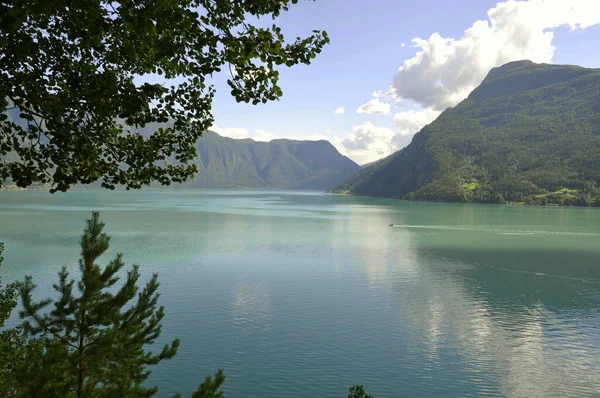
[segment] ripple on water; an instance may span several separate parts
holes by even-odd
[[[557,212],[494,206],[469,206],[381,201],[374,199],[280,192],[174,191],[148,191],[130,193],[78,192],[62,196],[19,194],[0,197],[0,239],[7,242],[2,278],[19,279],[28,272],[43,285],[65,261],[76,268],[76,245],[86,212],[96,208],[105,212],[113,251],[124,251],[126,262],[140,262],[144,276],[159,271],[161,302],[167,309],[160,345],[176,337],[182,338],[178,356],[154,369],[151,381],[161,387],[160,397],[193,390],[205,375],[224,367],[227,376],[225,396],[273,398],[346,396],[348,385],[363,384],[374,397],[486,396],[529,397],[600,395],[600,248],[597,243],[600,213],[565,209]],[[397,228],[388,228],[391,219]]]

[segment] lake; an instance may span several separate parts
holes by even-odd
[[[39,298],[48,297],[61,265],[76,270],[79,253],[78,239],[92,210],[99,210],[113,240],[105,262],[121,251],[127,264],[139,263],[143,277],[159,272],[161,303],[167,307],[161,344],[178,336],[182,342],[177,357],[154,368],[151,381],[160,387],[160,398],[192,391],[208,375],[223,367],[227,377],[224,387],[227,397],[346,397],[349,385],[361,384],[376,397],[454,396],[561,397],[600,395],[600,213],[599,209],[419,203],[288,191],[220,191],[147,189],[140,191],[77,190],[53,195],[39,191],[0,191],[0,241],[5,242],[4,265],[0,270],[4,282],[33,275]]]

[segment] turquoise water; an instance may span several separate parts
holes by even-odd
[[[363,384],[376,398],[407,396],[464,396],[558,397],[600,395],[600,211],[593,209],[474,205],[429,204],[327,195],[312,192],[160,190],[118,191],[83,190],[53,195],[38,191],[0,192],[0,241],[5,241],[5,263],[0,272],[4,282],[33,274],[39,298],[50,296],[56,273],[63,264],[75,269],[79,253],[78,238],[91,211],[99,209],[112,239],[111,253],[124,252],[126,263],[139,263],[145,278],[158,271],[166,314],[161,343],[176,337],[182,338],[177,358],[155,367],[151,381],[161,387],[160,397],[191,392],[206,375],[222,367],[228,377],[224,387],[227,397],[346,397],[348,385]]]

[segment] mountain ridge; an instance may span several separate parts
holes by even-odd
[[[330,142],[325,140],[311,141],[284,139],[275,139],[268,142],[256,141],[250,138],[238,139],[221,136],[212,131],[206,131],[196,145],[198,156],[195,162],[199,171],[193,179],[179,186],[184,187],[207,188],[250,188],[323,190],[334,187],[360,169],[359,165],[347,157],[340,154]]]
[[[333,188],[360,169],[359,165],[347,157],[340,154],[330,142],[325,140],[311,141],[284,139],[275,139],[268,142],[256,141],[250,138],[238,139],[221,136],[212,131],[206,131],[196,144],[197,156],[194,160],[199,172],[191,179],[185,182],[171,185],[177,188],[204,188],[227,189],[235,188],[262,189],[291,189],[324,190]],[[141,128],[133,130],[147,137],[157,128],[169,125],[154,123]],[[26,123],[18,117],[18,111],[7,112],[10,119],[18,123]],[[3,159],[16,162],[15,154],[10,153]],[[5,185],[12,185],[11,180],[6,180]],[[173,157],[169,162],[178,163]],[[98,182],[90,186],[99,186]]]
[[[600,182],[600,70],[568,65],[536,64],[530,61],[517,61],[492,69],[480,85],[464,100],[455,107],[447,109],[433,122],[416,134],[410,144],[384,163],[372,165],[344,182],[335,191],[360,195],[431,201],[500,203],[513,202],[536,204],[549,203],[579,205],[599,204],[597,187]]]

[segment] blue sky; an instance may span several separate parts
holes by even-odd
[[[328,139],[343,153],[362,164],[387,155],[409,143],[412,135],[446,108],[460,102],[485,76],[490,68],[517,59],[600,67],[600,0],[531,0],[527,1],[445,0],[301,0],[276,21],[287,37],[305,36],[313,29],[325,29],[332,41],[311,65],[280,69],[283,96],[280,101],[258,106],[239,104],[231,97],[223,75],[216,79],[217,93],[213,108],[215,118],[214,129],[221,134],[238,138],[247,137],[263,140],[279,137],[303,139]],[[389,94],[372,97],[378,89]],[[415,48],[414,38],[424,39]],[[344,114],[334,113],[340,107],[344,108]],[[356,112],[363,104],[362,113]]]

